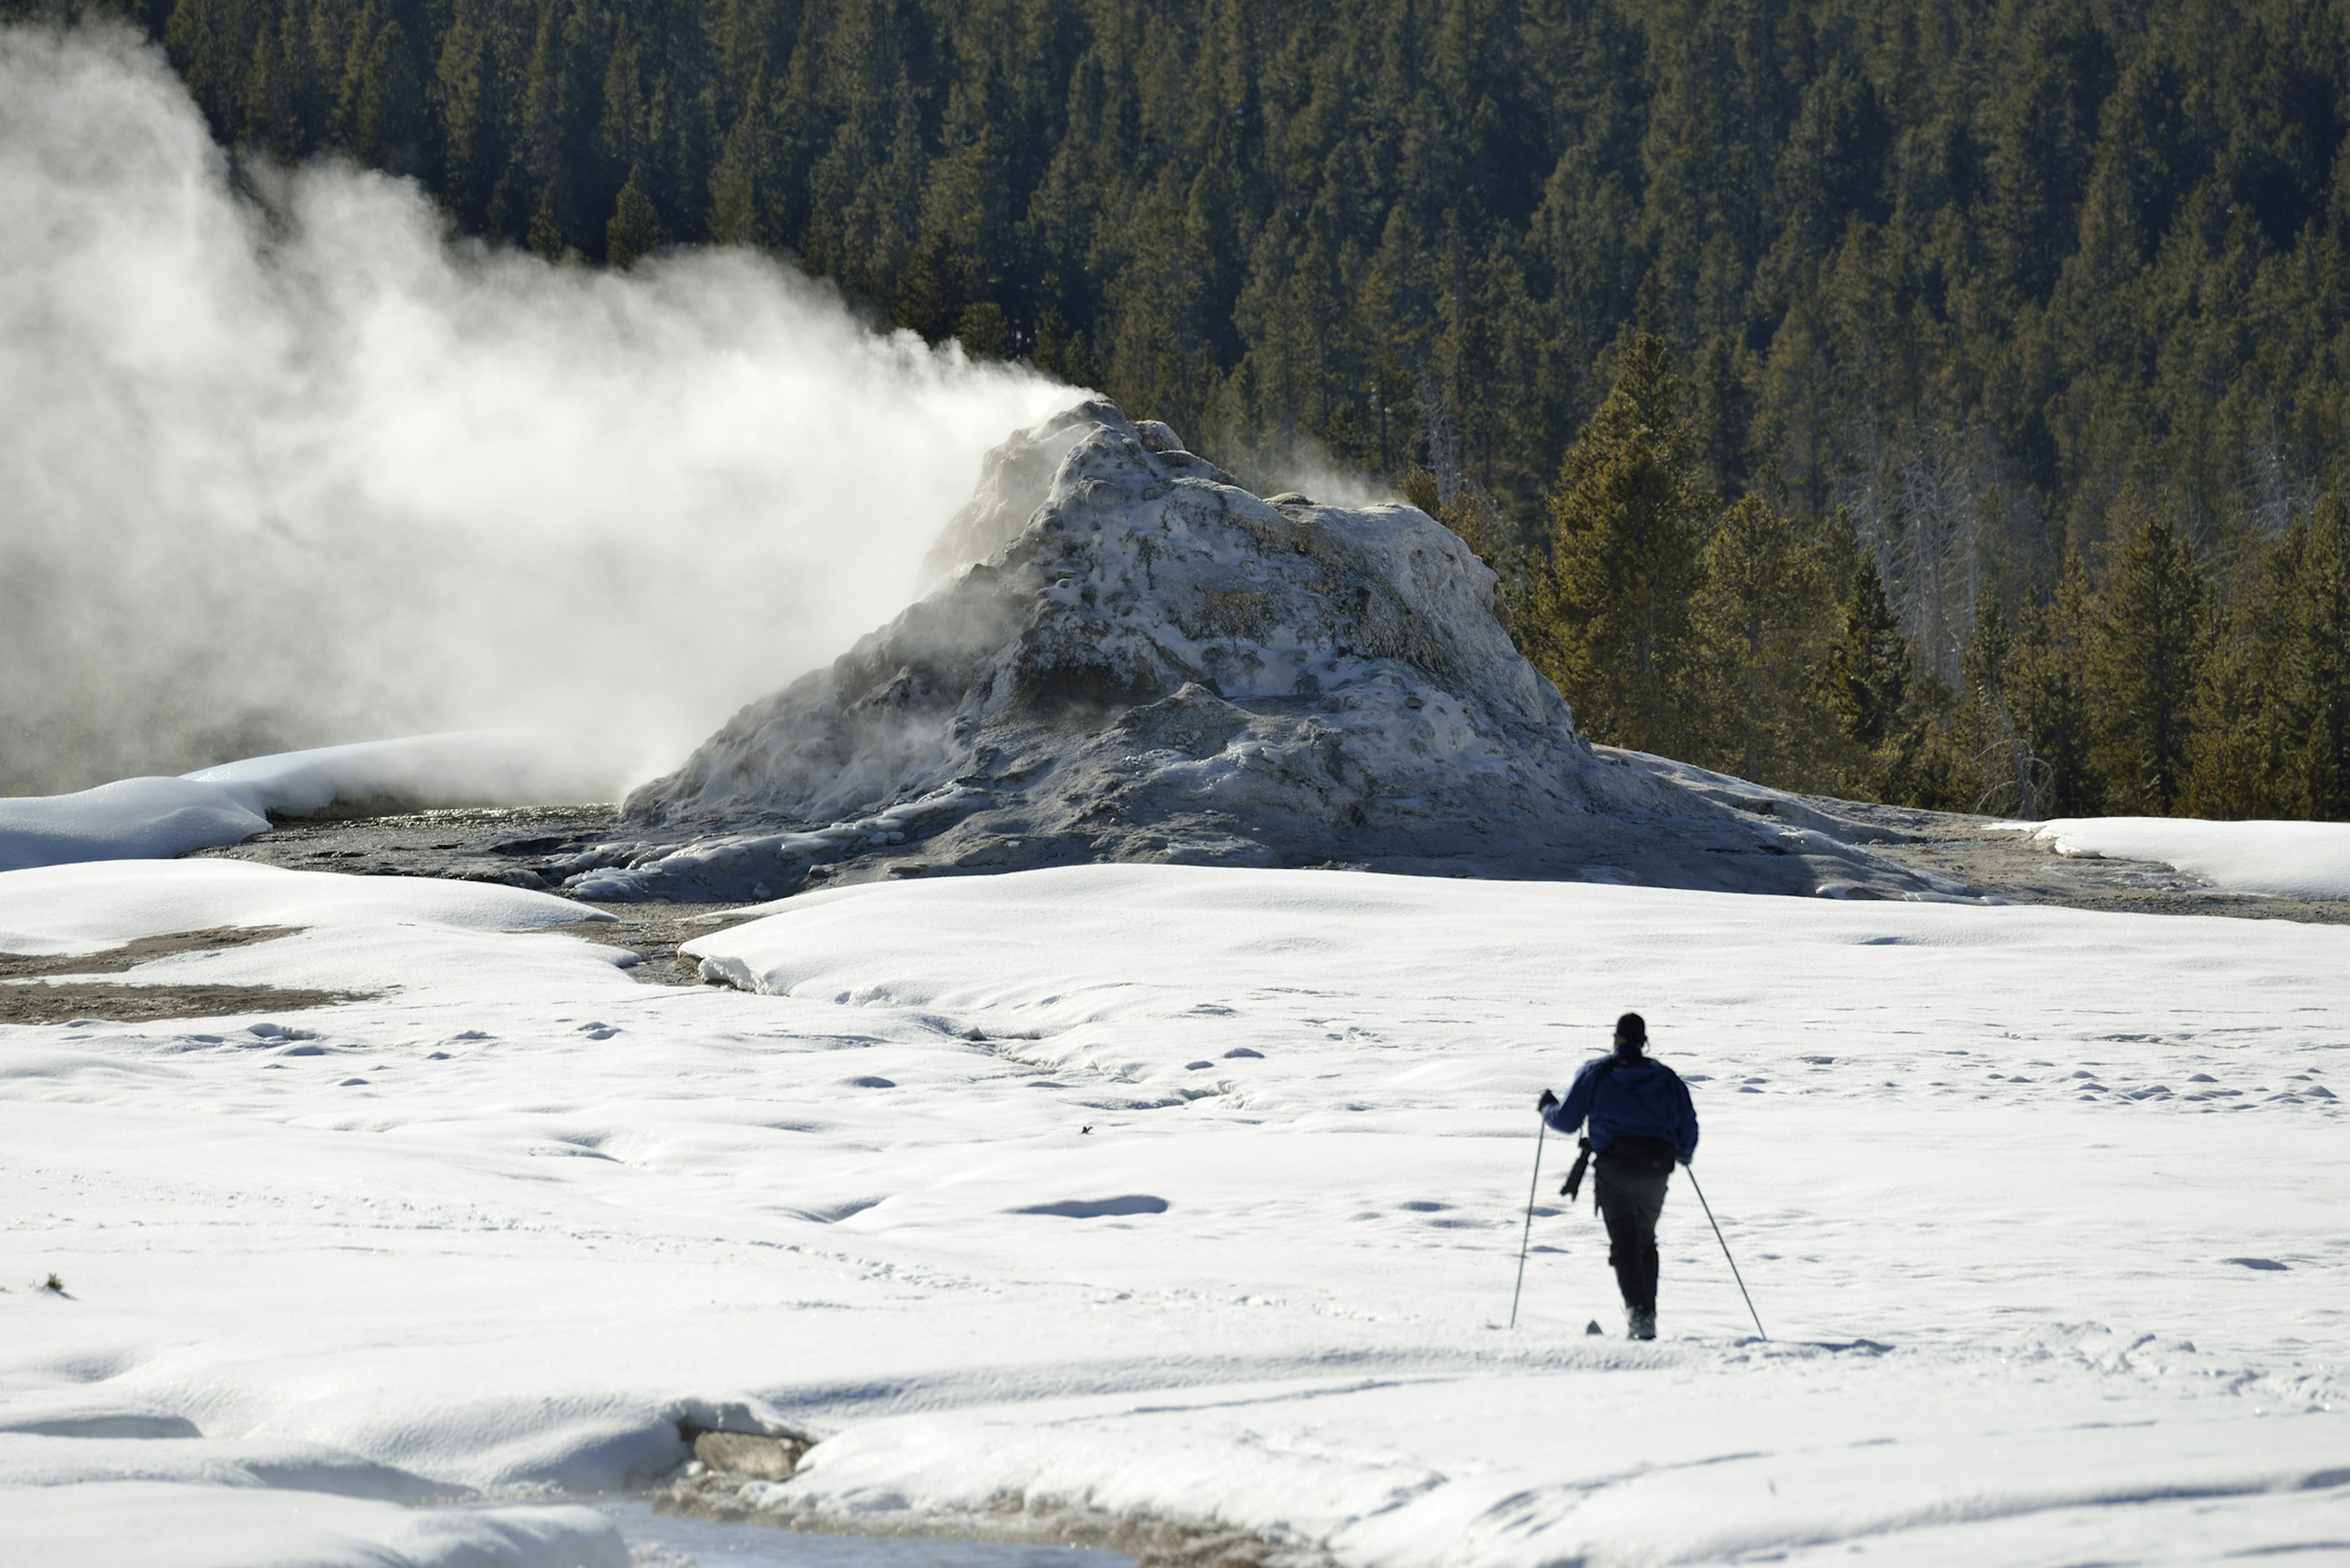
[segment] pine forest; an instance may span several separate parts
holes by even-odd
[[[1095,387],[1259,484],[1358,473],[1430,511],[1500,572],[1512,635],[1567,696],[1588,735],[1785,787],[2005,815],[2350,816],[2350,6],[2311,0],[128,0],[126,19],[158,38],[226,144],[282,161],[335,155],[419,180],[458,229],[579,265],[627,267],[667,247],[736,244],[788,254],[879,322]]]

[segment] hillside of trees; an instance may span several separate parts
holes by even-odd
[[[664,246],[740,243],[791,254],[879,319],[1097,387],[1246,474],[1286,479],[1327,463],[1391,483],[1448,521],[1504,574],[1513,629],[1597,738],[1672,753],[1778,784],[2002,811],[2350,816],[2350,520],[2341,487],[2350,310],[2350,7],[2313,0],[78,0],[124,14],[161,40],[224,142],[294,160],[333,151],[422,181],[460,228],[588,265],[627,265]]]

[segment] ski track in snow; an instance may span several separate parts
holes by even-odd
[[[2350,1242],[2341,1224],[2350,933],[2340,927],[1320,873],[1104,867],[815,893],[693,945],[713,968],[779,994],[636,984],[608,946],[506,928],[577,920],[578,906],[505,888],[347,878],[198,860],[0,874],[0,950],[69,951],[169,929],[296,924],[294,936],[156,961],[111,980],[395,990],[374,1000],[274,1017],[0,1028],[0,1560],[298,1561],[625,1563],[625,1551],[586,1510],[413,1508],[465,1489],[519,1495],[645,1484],[681,1460],[675,1419],[729,1404],[823,1439],[774,1504],[880,1522],[1020,1503],[1214,1519],[1365,1565],[1706,1563],[1762,1555],[1935,1564],[2199,1562],[2238,1552],[2350,1552],[2350,1430],[2340,1415]],[[1543,1084],[1562,1085],[1627,1006],[1649,1015],[1659,1054],[1690,1076],[1705,1127],[1697,1169],[1773,1339],[1759,1343],[1685,1178],[1667,1203],[1660,1342],[1625,1343],[1596,1220],[1555,1195],[1572,1148],[1549,1138],[1520,1327],[1505,1319]]]

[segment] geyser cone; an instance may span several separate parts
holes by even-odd
[[[1556,690],[1518,654],[1492,611],[1497,579],[1454,535],[1413,507],[1268,503],[1178,443],[1171,431],[1096,400],[1015,436],[986,459],[979,490],[930,556],[943,583],[834,663],[742,711],[672,774],[634,793],[623,818],[642,838],[608,846],[569,885],[583,897],[772,898],[816,881],[1117,860],[1353,868],[1471,876],[1575,877],[1809,894],[1820,879],[1774,826],[1755,823],[1586,744]],[[1848,851],[1832,852],[1840,882],[1855,879]]]

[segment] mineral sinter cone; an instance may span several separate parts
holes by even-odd
[[[580,858],[566,888],[586,898],[766,898],[838,881],[1121,861],[1598,880],[1809,895],[1825,882],[1908,884],[1906,873],[1852,848],[1752,820],[1586,743],[1557,691],[1518,653],[1495,615],[1496,577],[1453,533],[1409,505],[1328,506],[1293,495],[1263,500],[1159,425],[1095,400],[1014,436],[985,459],[979,488],[928,557],[938,586],[834,662],[742,711],[672,774],[630,794],[616,840]]]

